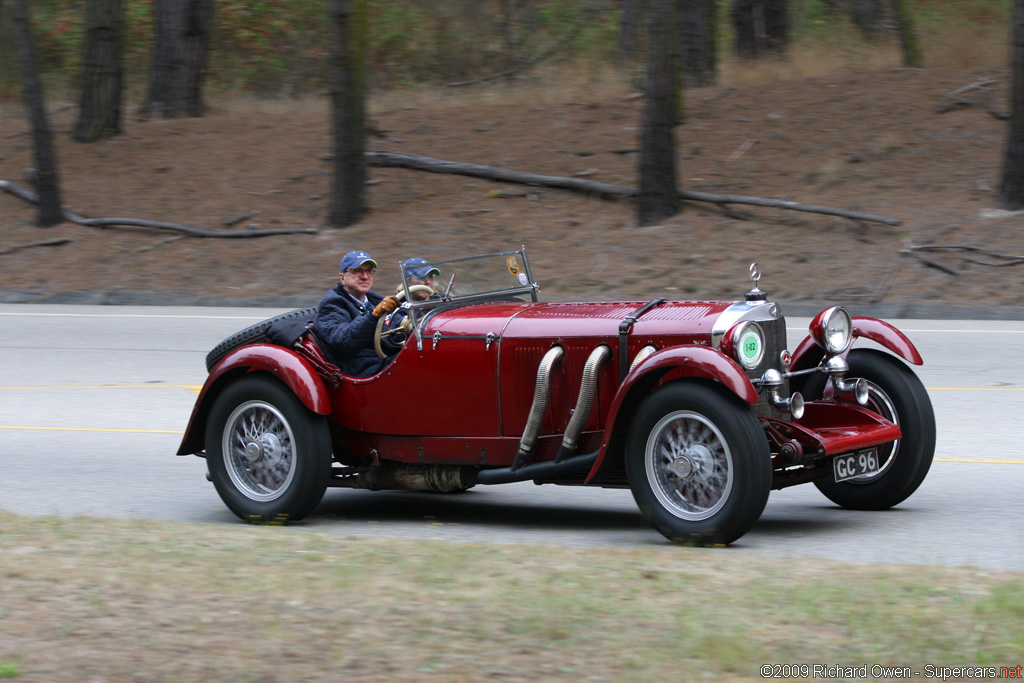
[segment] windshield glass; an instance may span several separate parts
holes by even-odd
[[[452,259],[430,261],[418,260],[415,264],[401,267],[399,276],[403,285],[399,288],[416,307],[435,305],[442,302],[483,300],[522,295],[536,301],[538,288],[532,278],[524,247],[519,250]]]

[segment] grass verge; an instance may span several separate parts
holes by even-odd
[[[537,546],[503,546],[353,538],[289,528],[198,525],[0,516],[0,678],[29,681],[133,680],[151,681],[446,680],[671,680],[686,672],[686,680],[755,679],[764,664],[825,664],[849,667],[1015,666],[1024,658],[1024,574],[969,569],[866,565],[804,560],[755,559],[726,549],[657,548],[628,550]]]

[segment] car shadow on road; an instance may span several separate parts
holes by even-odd
[[[405,491],[366,492],[360,491],[329,491],[314,513],[315,519],[324,520],[334,517],[349,521],[374,522],[422,522],[437,524],[481,525],[536,529],[548,528],[561,531],[600,529],[608,531],[635,530],[651,530],[636,508],[605,508],[579,505],[552,495],[549,502],[536,498],[521,502],[510,502],[508,498],[489,497],[487,492],[473,491],[451,494]]]
[[[900,514],[905,511],[899,508],[877,511],[863,511],[847,510],[828,503],[802,506],[787,506],[782,509],[769,507],[754,526],[749,533],[758,536],[777,536],[782,537],[819,536],[830,539],[834,534],[864,530],[865,524],[873,523],[881,530],[883,521],[887,524],[892,522],[891,516]]]

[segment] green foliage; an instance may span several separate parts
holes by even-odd
[[[8,661],[0,660],[0,679],[12,679],[21,675],[21,668],[18,662],[14,661]]]
[[[606,60],[610,56],[617,28],[616,4],[607,0],[538,0],[519,5],[511,16],[499,17],[499,3],[479,0],[405,0],[370,4],[369,31],[369,86],[373,89],[386,89],[421,83],[439,83],[488,75],[539,55],[582,22],[582,27],[571,44],[560,48],[558,58]],[[239,90],[268,95],[314,92],[325,89],[329,33],[326,3],[303,0],[221,0],[217,3],[207,85],[214,90]],[[34,36],[42,72],[49,84],[74,88],[80,67],[87,0],[48,0],[32,3]],[[146,85],[151,57],[153,28],[152,0],[125,0],[126,77],[135,88]],[[17,83],[14,55],[0,62],[0,82]],[[517,48],[516,54],[509,54],[508,38]]]
[[[612,63],[618,31],[619,4],[613,0],[529,0],[505,4],[494,0],[394,0],[369,3],[369,88],[375,90],[467,80],[497,73],[544,54],[557,45],[550,63]],[[215,91],[244,91],[267,96],[324,91],[329,32],[326,2],[305,0],[218,0],[207,87]],[[45,83],[59,89],[75,89],[79,75],[87,0],[36,0],[31,2],[34,38]],[[923,32],[951,26],[996,26],[1006,22],[1012,0],[908,0],[915,23]],[[124,0],[127,83],[137,91],[148,83],[153,34],[153,0]],[[834,39],[851,33],[845,20],[823,0],[793,0],[791,6],[792,33],[804,40]],[[9,2],[0,27],[0,99],[16,97],[20,91],[10,32]],[[729,50],[728,0],[720,0],[720,49]],[[561,45],[560,41],[572,33],[573,39]]]

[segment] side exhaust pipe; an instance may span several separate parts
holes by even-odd
[[[652,345],[647,345],[640,350],[630,365],[627,374],[651,355],[657,351],[656,347]]]
[[[572,455],[576,451],[578,439],[592,411],[594,397],[596,393],[598,373],[601,367],[611,356],[611,351],[608,346],[602,344],[595,348],[586,361],[583,372],[578,402],[564,434],[562,445],[555,459],[554,463],[561,463]]]
[[[553,346],[543,357],[538,367],[536,386],[532,405],[517,454],[511,468],[513,472],[524,466],[528,461],[537,437],[543,417],[546,411],[550,393],[550,378],[554,366],[562,360],[564,353],[561,346]]]

